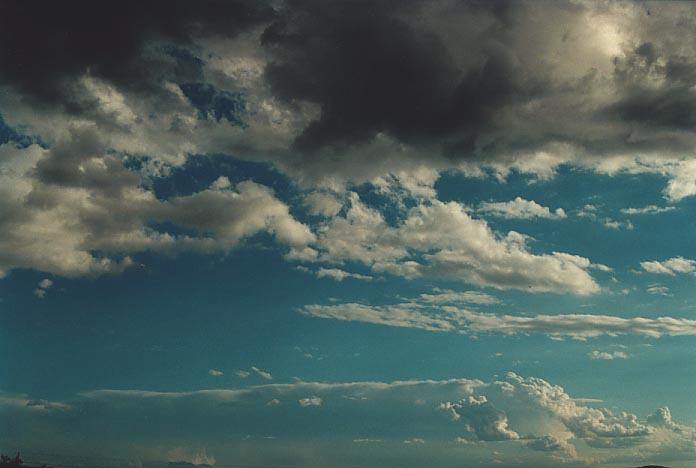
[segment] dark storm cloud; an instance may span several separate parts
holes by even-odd
[[[288,102],[303,100],[319,104],[321,116],[308,125],[295,141],[296,148],[310,151],[325,146],[368,142],[382,131],[402,141],[416,144],[444,138],[453,140],[454,144],[469,143],[481,131],[492,125],[497,109],[511,102],[527,99],[533,91],[525,81],[515,54],[498,41],[459,45],[472,50],[472,56],[479,56],[469,68],[462,69],[436,32],[414,20],[420,13],[420,7],[409,3],[406,9],[386,8],[387,2],[378,3],[372,8],[354,8],[352,3],[321,4],[310,2],[293,5],[290,15],[282,17],[266,29],[261,41],[274,55],[266,70],[266,77],[276,95]],[[489,15],[496,16],[504,3],[493,1]],[[473,14],[481,14],[484,5],[472,4]]]
[[[250,137],[229,143],[222,134],[201,140],[218,142],[218,146],[200,144],[199,152],[227,152],[241,157],[270,159],[298,178],[319,179],[327,174],[368,179],[390,168],[433,164],[438,169],[475,156],[474,162],[525,156],[558,143],[571,147],[584,157],[623,155],[632,152],[675,154],[695,147],[696,71],[688,6],[668,4],[647,11],[643,6],[573,2],[488,2],[363,0],[341,1],[289,0],[270,3],[250,1],[210,1],[40,2],[34,0],[0,3],[0,80],[35,103],[59,107],[96,122],[102,132],[129,130],[158,113],[173,118],[152,123],[147,141],[192,140],[215,124],[246,128]],[[104,80],[135,105],[135,118],[118,120],[80,79],[87,76]],[[259,78],[247,89],[223,70],[225,60],[257,60]],[[396,148],[400,161],[409,158],[408,164],[376,161],[374,156]],[[177,113],[186,113],[190,103],[198,112],[199,124],[186,125]],[[269,125],[259,128],[263,116],[253,102],[270,103]],[[235,44],[216,41],[257,31]],[[176,84],[188,100],[181,98],[164,84]],[[263,144],[274,141],[271,153]]]
[[[693,89],[696,79],[696,63],[690,62],[688,57],[680,56],[672,56],[667,53],[661,54],[657,47],[650,41],[642,44],[624,58],[616,61],[616,78],[625,94],[619,101],[607,107],[606,111],[608,115],[626,122],[650,125],[681,130],[693,130],[696,126],[696,94]]]
[[[42,103],[65,103],[66,89],[71,80],[86,73],[108,80],[123,88],[150,91],[166,71],[190,76],[197,73],[196,67],[185,69],[178,63],[166,70],[167,62],[153,57],[144,57],[144,47],[151,41],[162,41],[186,46],[191,45],[194,37],[201,34],[218,34],[232,36],[249,27],[270,19],[274,12],[262,2],[248,1],[213,1],[193,2],[185,0],[174,0],[99,2],[88,0],[74,0],[46,2],[36,0],[6,1],[0,4],[0,80],[17,88],[22,92]]]

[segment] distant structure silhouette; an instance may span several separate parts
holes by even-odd
[[[19,451],[13,459],[3,454],[0,454],[0,467],[18,467],[23,466],[23,459],[22,461]]]

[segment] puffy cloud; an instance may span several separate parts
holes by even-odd
[[[538,315],[533,316],[498,314],[479,312],[450,305],[440,305],[427,301],[423,302],[414,301],[388,305],[370,305],[355,303],[344,303],[325,305],[314,304],[305,306],[299,310],[302,314],[313,317],[346,321],[356,321],[389,326],[414,328],[437,332],[452,332],[471,335],[498,333],[510,335],[534,333],[546,334],[552,337],[570,337],[581,340],[606,335],[613,336],[626,334],[658,338],[664,335],[671,336],[689,336],[696,335],[696,321],[684,318],[666,317],[649,318],[645,317],[624,317],[604,315],[576,314]]]
[[[209,375],[215,377],[220,377],[224,375],[225,374],[221,371],[216,369],[210,369],[208,372]]]
[[[564,450],[567,446],[562,439],[560,440],[553,436],[549,435],[547,435],[534,439],[527,443],[527,447],[531,448],[533,450],[543,451],[546,452]]]
[[[594,350],[587,355],[593,360],[608,360],[623,359],[627,359],[628,355],[622,351],[612,351],[610,352],[606,351],[602,351]]]
[[[271,189],[251,181],[244,181],[232,187],[228,180],[220,177],[210,188],[188,195],[161,200],[141,184],[141,176],[125,167],[123,161],[109,152],[94,127],[72,128],[71,133],[47,150],[33,145],[23,149],[4,144],[0,150],[8,154],[0,163],[7,166],[0,170],[0,179],[3,183],[3,210],[6,214],[0,223],[0,275],[16,268],[31,268],[59,275],[72,276],[90,275],[120,271],[134,263],[130,256],[145,251],[175,252],[189,250],[208,253],[229,251],[245,239],[259,232],[269,232],[279,242],[293,249],[301,249],[314,240],[314,234],[290,215],[288,206],[276,198]],[[188,234],[174,234],[153,228],[152,223],[172,223],[192,233]]]
[[[318,192],[312,192],[304,198],[304,204],[309,210],[311,214],[324,216],[327,217],[332,217],[336,215],[343,205],[336,197],[328,193]]]
[[[484,220],[472,218],[461,204],[454,202],[444,203],[433,199],[427,204],[420,204],[408,211],[403,222],[394,227],[387,224],[380,213],[362,203],[356,194],[352,194],[350,207],[344,216],[339,216],[319,228],[317,244],[322,261],[355,261],[368,265],[376,272],[387,272],[408,278],[421,277],[434,277],[458,279],[481,286],[488,286],[500,289],[520,289],[531,292],[569,292],[582,295],[598,292],[600,288],[587,271],[591,262],[584,257],[558,252],[538,255],[527,251],[524,236],[512,231],[503,237],[497,236]]]
[[[669,429],[674,431],[679,432],[685,431],[686,432],[690,431],[690,428],[679,424],[673,421],[671,411],[668,406],[659,408],[646,419],[647,423],[653,426],[658,427]]]
[[[60,8],[36,8],[33,2],[5,9],[1,33],[22,43],[20,48],[0,57],[8,65],[0,74],[0,84],[6,86],[0,105],[15,125],[27,125],[52,144],[70,123],[91,122],[110,137],[109,148],[133,155],[150,155],[153,168],[182,163],[187,154],[222,153],[271,162],[305,186],[344,187],[347,181],[358,183],[399,176],[415,195],[432,197],[438,172],[453,168],[480,175],[491,171],[502,180],[513,171],[550,178],[563,163],[608,174],[652,172],[670,178],[664,194],[673,201],[694,194],[694,134],[689,103],[693,101],[694,51],[687,45],[693,33],[678,20],[694,15],[691,4],[670,4],[647,13],[644,5],[619,3],[611,6],[563,1],[543,6],[528,1],[512,5],[457,4],[449,1],[398,4],[380,0],[366,10],[342,1],[330,7],[305,0],[286,3],[234,1],[224,5],[189,6],[155,3],[145,10],[132,4],[108,9],[108,18],[139,18],[139,23],[117,28],[84,20],[94,6],[79,0]],[[111,49],[118,42],[120,53],[106,61],[98,51]],[[31,35],[16,26],[31,21],[41,33]],[[55,39],[47,50],[42,34]],[[331,203],[318,210],[335,210]],[[551,26],[538,29],[538,21]]]
[[[618,230],[623,230],[621,229],[630,230],[634,230],[634,225],[629,221],[619,221],[608,218],[603,221],[603,225],[609,229]]]
[[[299,399],[298,402],[302,407],[309,407],[316,406],[314,407],[322,406],[323,402],[321,398],[317,396],[309,396],[311,397],[307,397]]]
[[[644,423],[640,422],[637,416],[630,413],[623,412],[616,414],[608,409],[587,407],[578,404],[559,386],[553,385],[542,379],[532,377],[524,378],[512,373],[508,373],[507,380],[513,387],[510,391],[521,400],[547,411],[562,421],[566,428],[576,436],[589,439],[607,437],[605,438],[646,436],[652,433],[651,427]]]
[[[507,202],[485,202],[480,204],[478,210],[481,214],[509,219],[532,219],[536,218],[553,219],[563,219],[567,217],[566,213],[562,208],[558,208],[552,212],[548,207],[545,207],[532,200],[526,200],[517,196],[514,200]]]
[[[53,285],[53,281],[47,278],[45,278],[39,282],[37,288],[33,291],[34,295],[41,299],[45,297],[46,293]]]
[[[508,424],[508,419],[504,412],[495,409],[484,395],[478,397],[470,396],[455,403],[447,402],[441,404],[440,409],[451,416],[453,420],[458,421],[462,420],[466,424],[466,428],[474,434],[478,440],[490,441],[509,440],[515,440],[520,438],[519,434],[509,429]]]
[[[648,272],[658,274],[664,274],[672,276],[679,274],[688,274],[696,272],[696,260],[687,259],[682,257],[675,257],[664,261],[644,261],[640,263],[641,267]]]
[[[427,440],[449,467],[447,452],[442,447],[454,439],[472,446],[471,456],[476,457],[475,447],[498,450],[503,460],[532,463],[536,456],[553,457],[545,462],[586,458],[594,464],[609,462],[613,457],[622,456],[637,461],[636,449],[645,455],[672,450],[682,452],[695,432],[693,428],[675,422],[665,406],[643,420],[631,413],[601,408],[574,398],[561,387],[541,379],[509,373],[501,379],[488,382],[468,379],[328,383],[304,382],[259,385],[239,388],[180,392],[157,392],[137,390],[96,390],[75,395],[68,403],[33,401],[28,396],[0,394],[0,415],[20,424],[12,434],[2,433],[4,440],[19,442],[40,430],[46,445],[69,427],[87,445],[100,444],[103,437],[115,437],[126,446],[134,439],[142,443],[130,447],[138,455],[143,442],[154,441],[164,456],[180,448],[182,436],[191,447],[208,446],[221,464],[229,457],[238,457],[242,446],[260,448],[259,443],[270,434],[277,440],[294,440],[292,445],[281,445],[274,456],[295,452],[297,437],[311,438],[315,453],[322,453],[327,441],[343,440],[359,444],[380,441],[392,450],[405,440],[418,445]],[[459,460],[452,459],[451,466],[461,466],[461,452],[457,452]],[[350,453],[334,453],[334,457],[353,457]],[[467,466],[480,466],[481,460],[473,459]],[[297,405],[282,405],[280,401],[297,401]],[[254,460],[264,464],[267,459],[260,455]],[[320,405],[322,411],[307,411]],[[427,404],[413,404],[421,399]],[[398,450],[390,454],[398,458]],[[148,424],[133,424],[145,420]],[[231,445],[232,451],[222,449]]]

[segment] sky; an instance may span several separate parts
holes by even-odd
[[[696,462],[696,249],[696,5],[690,2],[351,0],[45,2],[26,0],[0,3],[0,452],[58,466],[154,468],[177,462],[224,467],[558,467],[694,466]]]

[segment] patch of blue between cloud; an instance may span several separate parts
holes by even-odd
[[[42,144],[38,140],[30,136],[21,133],[7,124],[1,113],[0,116],[0,145],[12,142],[19,148],[25,148],[34,143]]]
[[[371,183],[364,183],[350,188],[359,195],[360,201],[368,207],[374,209],[382,214],[385,222],[392,227],[397,227],[407,218],[408,210],[418,205],[418,200],[414,197],[408,195],[404,190],[397,196],[392,192],[384,192],[380,190]]]
[[[247,128],[248,124],[242,118],[248,114],[246,96],[241,92],[232,92],[219,89],[208,83],[185,83],[178,85],[189,101],[198,111],[198,116],[200,120],[206,120],[213,119],[219,122],[223,119],[227,120],[231,124],[243,128]]]
[[[287,200],[297,197],[297,190],[290,179],[275,169],[271,164],[255,162],[244,161],[229,155],[214,154],[206,155],[189,155],[183,165],[172,168],[166,175],[151,178],[152,188],[157,198],[163,200],[179,196],[188,196],[210,187],[212,183],[220,177],[227,177],[233,186],[245,180],[251,180],[272,189],[280,199]],[[145,163],[141,158],[133,158],[132,163],[132,169],[136,170]]]

